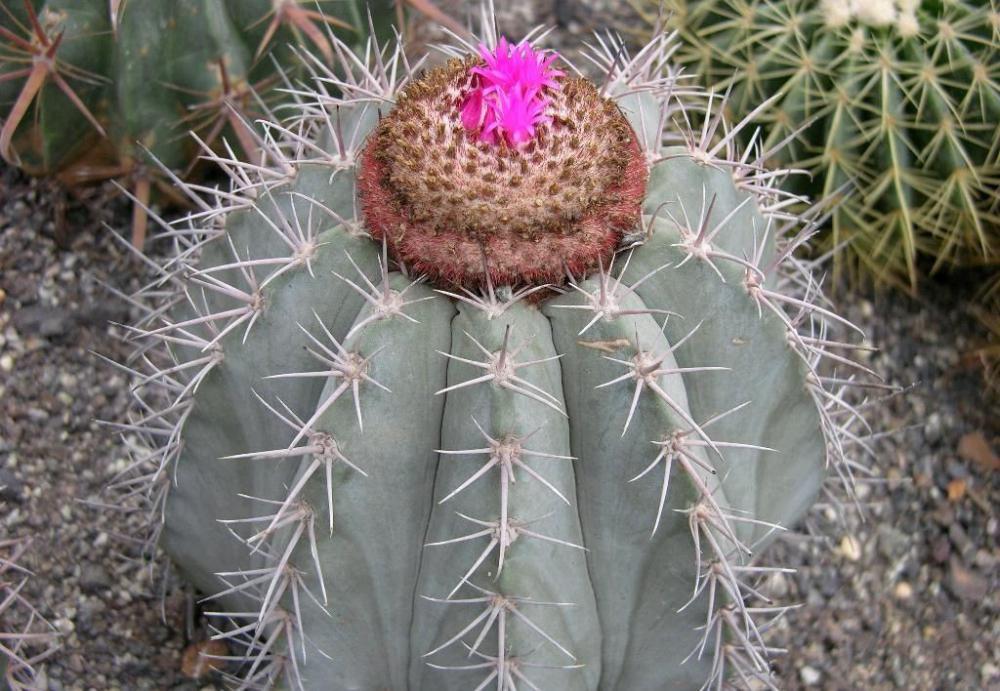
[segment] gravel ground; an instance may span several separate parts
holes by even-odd
[[[184,594],[172,593],[164,600],[165,624],[158,585],[143,564],[124,560],[120,553],[129,547],[120,537],[134,533],[143,517],[93,509],[87,502],[100,502],[102,488],[126,461],[114,433],[97,420],[122,420],[128,401],[128,383],[94,354],[122,358],[112,321],[127,321],[129,312],[98,283],[99,279],[126,291],[138,287],[142,267],[100,226],[102,222],[122,223],[128,212],[121,200],[107,201],[109,189],[97,190],[84,205],[65,198],[56,188],[24,179],[5,169],[2,174],[0,212],[0,485],[7,485],[0,497],[0,534],[33,536],[33,545],[23,565],[37,573],[25,592],[61,634],[62,649],[43,668],[41,688],[58,689],[172,689],[180,675],[180,655],[184,642]],[[60,248],[54,210],[64,207],[70,241]]]
[[[803,531],[786,537],[772,549],[771,560],[798,568],[798,574],[771,579],[766,586],[781,602],[802,602],[775,632],[775,642],[790,651],[775,662],[783,687],[839,689],[1000,689],[1000,664],[995,647],[1000,637],[1000,552],[998,548],[1000,409],[984,398],[981,371],[969,354],[984,338],[975,321],[955,306],[966,303],[973,288],[951,285],[928,290],[927,303],[900,297],[852,296],[848,312],[882,349],[868,363],[888,382],[912,388],[876,408],[874,428],[897,431],[876,441],[878,479],[861,485],[865,521],[853,512],[841,524],[830,507],[818,507]],[[94,190],[84,201],[65,197],[58,189],[3,169],[0,178],[0,487],[0,535],[33,535],[35,544],[25,564],[37,573],[25,592],[61,633],[62,650],[42,667],[42,689],[214,689],[211,676],[191,681],[182,668],[183,650],[205,634],[186,615],[190,596],[140,562],[125,558],[131,547],[122,537],[134,532],[143,517],[95,509],[103,487],[126,461],[113,432],[96,420],[122,420],[127,403],[127,382],[93,353],[121,359],[115,322],[129,319],[128,311],[100,285],[103,281],[126,293],[140,284],[144,267],[101,227],[127,225],[127,207],[105,187]],[[533,15],[515,3],[513,18],[524,26],[555,15]]]
[[[877,408],[871,423],[876,430],[896,431],[878,440],[873,466],[879,477],[859,486],[863,512],[849,511],[845,523],[835,520],[832,507],[818,506],[801,533],[778,542],[769,559],[800,570],[794,576],[770,582],[771,593],[782,601],[804,603],[788,615],[777,638],[790,652],[776,663],[786,688],[1000,690],[1000,657],[996,643],[1000,638],[1000,559],[997,509],[1000,505],[1000,461],[995,454],[1000,442],[1000,404],[985,395],[981,368],[969,354],[982,343],[978,323],[959,309],[974,295],[974,286],[936,286],[926,291],[928,301],[920,304],[900,296],[852,296],[847,312],[881,350],[868,363],[888,382],[910,388]]]

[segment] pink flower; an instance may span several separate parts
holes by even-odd
[[[512,148],[522,146],[534,138],[537,126],[551,121],[544,113],[549,101],[546,91],[561,88],[557,80],[565,74],[551,66],[558,56],[555,52],[547,56],[524,41],[513,46],[503,36],[493,52],[481,43],[479,53],[486,65],[472,68],[473,87],[462,106],[461,119],[467,130],[478,131],[480,140],[496,144],[501,136]]]
[[[509,145],[516,148],[525,144],[535,136],[535,127],[539,124],[551,120],[543,114],[546,102],[537,98],[527,97],[519,88],[508,91],[497,90],[496,95],[496,108],[487,110],[488,116],[480,134],[481,138],[496,142],[496,135],[504,136]]]
[[[503,36],[499,42],[495,53],[490,51],[484,44],[480,44],[480,55],[488,66],[473,68],[472,72],[483,78],[486,91],[507,90],[518,88],[531,95],[539,93],[545,88],[559,89],[556,77],[563,77],[563,72],[552,69],[551,65],[559,56],[554,53],[547,57],[536,51],[526,42],[512,47]]]

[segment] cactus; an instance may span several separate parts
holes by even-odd
[[[349,689],[413,688],[679,689],[771,678],[766,628],[787,609],[768,600],[757,583],[782,568],[760,563],[758,551],[805,512],[828,479],[851,481],[861,412],[844,394],[859,374],[830,328],[844,322],[825,306],[810,267],[791,252],[814,227],[811,218],[791,215],[773,174],[734,147],[742,122],[721,141],[667,125],[709,101],[662,70],[674,49],[669,36],[658,36],[634,57],[613,37],[602,37],[590,57],[605,75],[594,84],[555,54],[536,47],[537,32],[514,45],[497,36],[489,7],[483,8],[481,45],[457,40],[446,64],[421,72],[401,52],[373,48],[342,77],[323,71],[295,117],[266,139],[268,167],[232,163],[232,185],[162,232],[178,250],[132,303],[146,311],[130,333],[137,353],[121,367],[135,378],[135,416],[122,426],[134,463],[114,487],[150,513],[147,547],[161,546],[206,599],[205,608],[242,667],[229,670],[246,687]]]
[[[17,563],[31,544],[27,539],[0,538],[0,682],[5,684],[4,688],[17,691],[39,688],[34,683],[36,665],[51,655],[55,650],[55,631],[25,598],[22,592],[30,573]]]
[[[396,16],[388,0],[373,4],[368,16],[361,0],[173,0],[164,3],[110,0],[22,0],[0,6],[0,113],[5,118],[0,134],[0,155],[34,175],[57,175],[71,184],[112,177],[127,179],[138,203],[133,236],[141,246],[146,221],[143,211],[155,186],[167,199],[179,199],[168,175],[153,175],[162,167],[190,174],[203,148],[187,131],[198,133],[202,145],[226,153],[223,136],[245,157],[255,158],[261,149],[260,134],[251,123],[290,96],[285,91],[283,68],[293,64],[293,44],[308,46],[326,63],[334,62],[334,35],[361,46],[370,26],[380,35],[387,35]],[[448,21],[430,2],[411,3],[443,21]]]
[[[765,151],[788,139],[788,145],[771,154],[780,166],[807,170],[811,180],[800,188],[816,196],[846,191],[833,213],[821,248],[831,250],[846,245],[835,261],[835,270],[856,281],[871,279],[916,291],[920,274],[960,264],[996,263],[1000,252],[1000,151],[996,144],[996,124],[1000,111],[1000,8],[996,1],[930,0],[794,0],[778,3],[765,0],[668,0],[664,16],[679,29],[687,45],[678,56],[705,83],[727,92],[733,118],[751,114],[769,133],[762,143]],[[641,0],[637,4],[652,21],[659,3]]]

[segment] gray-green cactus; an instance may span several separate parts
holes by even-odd
[[[661,71],[673,48],[663,35],[632,58],[615,41],[603,40],[592,56],[607,76],[595,87],[524,43],[499,43],[487,15],[483,47],[455,46],[449,63],[420,76],[399,51],[374,50],[345,77],[323,76],[266,156],[272,167],[232,167],[232,188],[165,232],[178,249],[142,295],[148,310],[135,330],[136,416],[124,429],[136,462],[119,487],[133,497],[144,487],[157,541],[207,598],[219,635],[240,651],[242,684],[317,689],[678,689],[770,678],[765,629],[785,609],[766,600],[755,584],[776,569],[757,562],[756,553],[779,529],[795,523],[822,489],[828,463],[849,478],[846,448],[857,413],[842,396],[855,371],[826,327],[839,318],[820,304],[818,285],[790,252],[812,225],[787,214],[772,174],[711,135],[674,130],[675,115],[706,101]],[[516,101],[528,105],[530,127],[505,109]],[[537,227],[513,208],[549,219]],[[460,229],[445,214],[472,216]],[[847,374],[821,372],[821,359]]]

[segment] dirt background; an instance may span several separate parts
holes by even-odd
[[[863,689],[1000,689],[1000,588],[997,509],[1000,505],[1000,406],[985,395],[981,366],[974,353],[986,336],[967,309],[978,277],[965,275],[928,288],[920,302],[899,295],[843,294],[840,306],[881,349],[868,362],[886,381],[908,389],[875,409],[873,427],[890,432],[876,441],[878,478],[862,484],[863,516],[853,511],[842,524],[829,507],[819,505],[799,531],[784,537],[771,551],[772,560],[798,569],[797,574],[772,578],[765,586],[778,601],[801,603],[774,632],[774,643],[789,650],[774,665],[784,688]],[[124,419],[129,382],[98,357],[123,358],[117,323],[130,320],[129,310],[104,285],[126,293],[139,287],[147,271],[107,230],[128,228],[129,207],[108,185],[92,189],[81,198],[6,168],[0,170],[0,487],[0,535],[33,536],[33,547],[25,563],[36,573],[25,592],[60,632],[61,650],[41,668],[39,688],[56,690],[115,689],[222,689],[211,674],[195,680],[184,675],[183,650],[203,635],[199,620],[188,616],[193,600],[183,587],[131,557],[128,539],[145,517],[100,509],[104,484],[127,463],[114,432],[97,421]],[[514,37],[537,21],[562,23],[554,43],[568,45],[593,24],[630,21],[616,2],[515,2],[502,12],[501,25]]]

